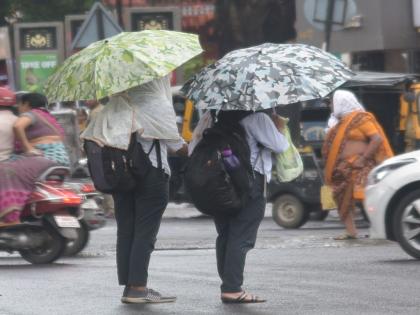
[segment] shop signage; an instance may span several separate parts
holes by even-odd
[[[57,54],[23,54],[20,59],[20,63],[19,65],[20,71],[19,75],[20,79],[20,86],[22,90],[33,92],[41,92],[44,85],[49,76],[53,73],[56,68],[58,64],[58,59]]]

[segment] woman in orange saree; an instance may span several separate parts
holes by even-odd
[[[394,154],[382,128],[371,113],[366,112],[353,93],[343,90],[337,90],[333,95],[331,107],[333,113],[329,123],[329,127],[322,151],[326,161],[325,170],[325,181],[332,189],[333,195],[337,205],[340,218],[345,225],[346,233],[334,239],[340,240],[353,239],[357,238],[357,232],[354,221],[354,212],[355,202],[364,200],[364,189],[369,172],[377,165]]]

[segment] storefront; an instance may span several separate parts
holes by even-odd
[[[142,30],[136,23],[135,18],[140,19],[138,15],[141,9],[147,9],[150,13],[153,8],[156,8],[155,15],[149,14],[149,18],[148,28],[170,28],[175,29],[178,27],[171,26],[159,11],[162,8],[170,9],[170,8],[179,10],[180,14],[180,30],[187,32],[199,34],[201,43],[205,52],[199,57],[190,62],[185,70],[187,76],[205,64],[208,64],[219,58],[219,49],[215,31],[215,0],[122,0],[124,15],[124,24],[126,30]],[[106,0],[102,3],[109,7],[116,8],[116,0]],[[133,16],[129,17],[130,13]]]

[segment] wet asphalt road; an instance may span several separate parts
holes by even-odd
[[[395,243],[365,239],[354,241],[335,241],[331,238],[341,232],[341,226],[335,217],[330,217],[324,222],[310,222],[299,230],[285,230],[280,228],[267,216],[261,227],[256,248],[248,256],[244,287],[251,292],[268,299],[267,303],[256,305],[222,305],[219,300],[219,281],[216,270],[214,248],[215,230],[209,218],[178,219],[176,215],[164,218],[158,239],[157,250],[152,256],[150,272],[150,286],[166,293],[178,295],[178,302],[171,304],[147,305],[124,305],[119,302],[122,290],[117,284],[115,261],[115,222],[111,219],[105,228],[93,232],[88,248],[78,256],[61,259],[54,264],[45,266],[34,266],[27,263],[16,255],[0,254],[0,315],[47,314],[163,314],[365,314],[420,314],[420,262],[410,258]],[[172,209],[172,213],[179,213],[182,218],[188,211],[180,209]],[[366,224],[359,221],[362,235],[367,233]]]

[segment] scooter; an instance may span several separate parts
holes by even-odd
[[[80,210],[83,215],[79,221],[80,225],[80,229],[77,230],[77,238],[73,240],[68,240],[64,256],[73,256],[79,253],[85,248],[89,240],[91,231],[103,227],[106,223],[106,219],[103,207],[103,195],[96,190],[92,182],[89,178],[67,178],[64,185],[78,194],[83,199]]]
[[[81,219],[80,206],[82,202],[82,197],[70,189],[63,186],[64,179],[69,173],[69,169],[64,167],[51,167],[38,178],[34,192],[31,195],[20,217],[22,223],[17,225],[7,226],[0,227],[0,250],[10,252],[18,251],[23,258],[29,262],[35,264],[44,264],[51,263],[58,259],[65,251],[67,242],[77,238],[77,232],[80,227],[79,219]]]

